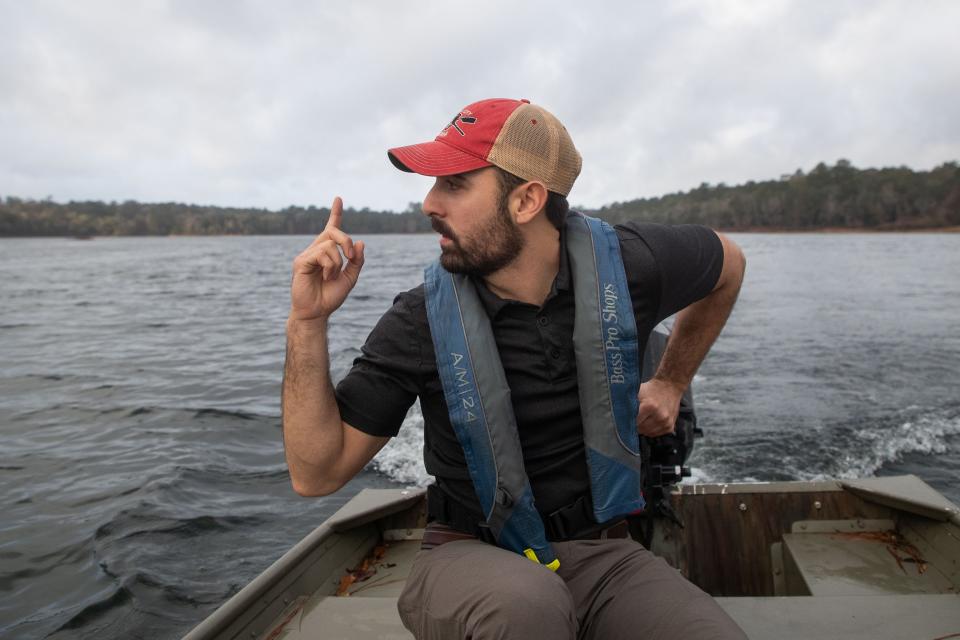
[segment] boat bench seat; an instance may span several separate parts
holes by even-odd
[[[844,596],[836,597],[759,597],[717,598],[717,602],[745,631],[751,640],[808,640],[812,638],[843,638],[847,640],[874,640],[888,638],[934,638],[960,631],[960,596],[947,594],[933,595]],[[396,597],[359,598],[327,596],[316,600],[307,607],[298,623],[288,624],[277,640],[323,639],[328,640],[353,640],[360,639],[409,640],[413,637],[400,623]]]
[[[923,594],[954,593],[953,584],[934,566],[923,561],[917,551],[897,538],[895,543],[891,531],[852,531],[848,530],[801,532],[795,526],[794,533],[783,534],[783,556],[787,595],[844,596],[899,594]]]
[[[806,597],[722,597],[715,600],[744,630],[751,640],[809,640],[813,638],[841,638],[845,640],[922,639],[949,637],[960,631],[960,596],[953,594],[905,595]]]
[[[393,640],[410,640],[414,637],[403,626],[399,617],[396,597],[346,597],[326,596],[314,600],[305,608],[298,624],[287,624],[282,633],[276,640],[298,640],[302,639],[345,640],[372,639]]]

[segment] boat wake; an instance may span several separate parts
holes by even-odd
[[[799,472],[800,479],[818,479],[827,475],[847,479],[873,476],[886,465],[900,462],[908,454],[918,454],[931,456],[948,453],[952,438],[960,435],[960,410],[923,411],[916,407],[910,407],[904,411],[908,415],[895,418],[887,424],[875,425],[868,424],[855,428],[848,442],[843,443],[846,454],[837,457],[832,469],[827,474]]]
[[[885,466],[898,463],[907,455],[935,456],[950,452],[952,439],[960,435],[960,406],[933,410],[910,406],[896,415],[882,418],[862,418],[835,425],[825,425],[802,438],[794,431],[790,437],[792,443],[786,445],[777,438],[759,438],[754,444],[752,465],[745,466],[742,459],[724,456],[722,450],[742,443],[724,443],[724,433],[707,434],[692,461],[692,475],[685,483],[748,481],[849,479],[874,476]],[[423,466],[423,419],[417,402],[406,418],[397,437],[393,438],[370,464],[370,469],[386,476],[393,481],[405,485],[426,486],[432,479]]]
[[[934,409],[914,406],[883,416],[846,417],[827,421],[808,420],[805,424],[788,424],[777,430],[738,430],[731,426],[709,429],[704,439],[699,442],[691,461],[693,476],[686,482],[744,482],[796,480],[809,481],[862,478],[893,473],[918,473],[953,500],[957,498],[949,478],[960,454],[960,403]],[[938,481],[943,474],[945,482]]]
[[[417,486],[425,486],[432,481],[423,464],[423,419],[418,399],[404,420],[397,437],[391,439],[370,464],[370,468],[401,484]]]

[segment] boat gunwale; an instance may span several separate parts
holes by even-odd
[[[257,605],[276,586],[333,536],[353,530],[377,520],[409,509],[423,499],[426,490],[372,489],[363,489],[332,515],[320,524],[184,636],[182,640],[211,640],[226,630],[253,607]]]

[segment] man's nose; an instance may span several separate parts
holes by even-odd
[[[428,217],[437,216],[443,217],[440,211],[438,198],[435,195],[435,186],[428,191],[421,205],[422,213]]]

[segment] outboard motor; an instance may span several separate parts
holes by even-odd
[[[666,517],[682,527],[682,523],[671,507],[669,500],[670,488],[692,474],[685,464],[694,448],[695,439],[704,435],[697,424],[691,383],[682,396],[674,433],[653,438],[641,437],[642,475],[642,489],[647,505],[644,511],[631,519],[631,526],[637,539],[648,549],[652,539],[654,518]],[[661,322],[651,333],[641,362],[641,381],[646,382],[655,374],[672,330]]]

